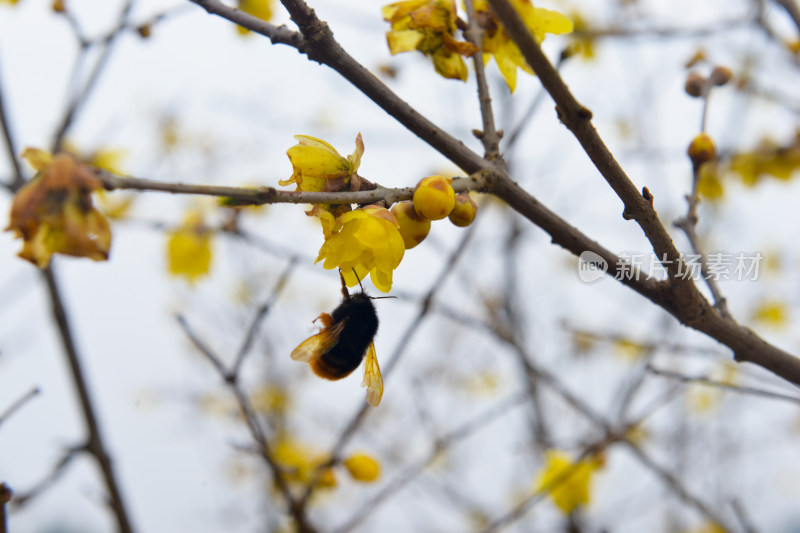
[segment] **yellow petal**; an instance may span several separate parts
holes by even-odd
[[[31,167],[38,171],[44,170],[49,165],[52,163],[53,158],[50,153],[40,149],[32,148],[26,148],[20,156],[25,159]]]
[[[387,42],[391,55],[416,50],[424,36],[422,33],[416,30],[401,30],[399,31],[391,31],[387,32]]]

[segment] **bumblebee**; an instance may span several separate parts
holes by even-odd
[[[365,370],[362,387],[367,387],[366,399],[369,404],[376,408],[380,403],[383,392],[383,384],[373,342],[378,328],[378,317],[371,297],[363,292],[350,295],[341,273],[343,301],[331,314],[321,313],[315,321],[320,321],[323,327],[319,332],[304,341],[291,352],[292,360],[308,363],[315,374],[329,380],[339,380],[349,375],[359,366],[366,355]]]

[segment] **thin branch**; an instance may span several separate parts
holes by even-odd
[[[474,434],[488,424],[508,413],[511,409],[527,400],[527,395],[521,393],[512,395],[491,408],[469,420],[436,440],[430,453],[425,457],[405,468],[375,494],[363,504],[340,526],[333,529],[333,533],[346,533],[351,531],[359,525],[387,499],[398,492],[419,475],[444,452],[450,447]]]
[[[38,387],[34,387],[13,403],[2,413],[0,413],[0,426],[2,426],[10,416],[18,410],[33,398],[40,394],[40,390]]]
[[[748,386],[742,386],[711,379],[705,376],[690,376],[648,365],[647,368],[648,373],[658,376],[672,379],[682,383],[696,383],[727,390],[741,394],[756,396],[773,399],[788,401],[800,405],[800,397]]]
[[[52,149],[53,153],[60,151],[66,134],[73,123],[78,113],[88,98],[105,69],[112,54],[117,39],[126,27],[127,21],[135,0],[127,0],[120,13],[117,27],[106,39],[103,50],[95,63],[93,68],[85,82],[72,99],[68,106],[59,126],[55,132]],[[85,47],[81,51],[82,55],[86,49]]]
[[[556,375],[533,363],[525,348],[512,342],[498,334],[499,339],[511,345],[525,369],[528,379],[533,379],[554,391],[567,403],[602,430],[611,443],[618,441],[626,445],[637,459],[645,466],[659,477],[680,498],[710,520],[725,526],[725,521],[701,499],[690,492],[681,481],[668,470],[655,461],[625,435],[625,431],[619,431],[601,414],[596,411],[580,397],[567,388]]]
[[[139,178],[117,176],[101,170],[97,176],[103,183],[106,190],[130,189],[134,190],[167,192],[175,194],[192,194],[228,198],[240,205],[259,205],[275,203],[314,204],[364,204],[384,202],[390,205],[399,201],[413,199],[413,188],[385,188],[380,186],[372,190],[349,192],[316,192],[288,191],[267,187],[254,188],[173,183]],[[485,187],[485,182],[481,174],[474,177],[454,179],[452,185],[455,191],[480,190]]]
[[[69,448],[45,477],[36,483],[29,489],[23,493],[18,493],[15,498],[12,504],[15,507],[20,508],[35,498],[55,485],[55,484],[67,470],[67,468],[80,453],[87,451],[85,446]]]
[[[245,357],[250,349],[261,324],[266,316],[273,306],[276,300],[285,287],[288,280],[297,265],[296,259],[290,259],[289,263],[281,274],[272,292],[266,301],[258,308],[240,348],[237,353],[231,373],[235,380],[238,378]]]
[[[784,9],[790,17],[794,23],[800,33],[800,7],[795,0],[773,0]]]
[[[205,343],[190,326],[183,316],[178,315],[176,319],[186,335],[200,352],[207,357],[232,392],[239,406],[251,436],[258,446],[258,454],[263,458],[271,472],[274,481],[285,500],[289,511],[294,519],[298,533],[315,533],[316,529],[309,523],[303,505],[295,498],[289,485],[283,474],[283,469],[276,461],[271,451],[271,447],[250,400],[241,388],[234,372],[227,369],[220,359]]]
[[[495,126],[491,98],[485,73],[482,46],[484,33],[478,24],[473,0],[464,0],[469,22],[469,28],[465,33],[468,40],[480,48],[472,57],[475,73],[483,128],[478,136],[484,146],[485,153],[484,157],[489,161],[499,160],[500,156],[499,146],[500,140],[500,135]]]
[[[300,53],[305,53],[306,47],[305,39],[301,33],[288,29],[285,25],[277,26],[235,8],[228,6],[217,0],[189,0],[212,14],[217,15],[249,30],[269,38],[273,44],[283,44],[296,48]]]
[[[13,492],[9,486],[5,482],[0,482],[0,533],[8,533],[7,519],[6,508],[6,504],[12,500]]]
[[[102,473],[108,493],[109,504],[114,514],[120,533],[132,533],[133,530],[120,488],[112,467],[112,462],[102,437],[99,425],[82,367],[81,359],[74,341],[72,332],[52,265],[41,272],[45,280],[54,318],[69,365],[74,384],[79,398],[81,409],[88,434],[85,450],[95,459]]]
[[[3,138],[9,160],[14,171],[13,180],[4,184],[10,191],[15,191],[25,184],[25,180],[18,158],[18,152],[10,126],[10,121],[6,111],[5,100],[5,93],[3,87],[2,69],[0,69],[0,127],[2,127]]]

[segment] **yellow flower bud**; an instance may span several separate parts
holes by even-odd
[[[318,486],[322,488],[331,488],[336,486],[337,482],[335,474],[331,468],[326,468],[321,474],[318,482]]]
[[[431,224],[430,220],[419,215],[416,211],[412,202],[401,202],[396,204],[392,207],[391,211],[399,225],[399,230],[404,242],[405,249],[410,249],[416,246],[426,238],[429,232]]]
[[[716,149],[712,138],[707,134],[703,132],[696,136],[689,145],[687,152],[695,168],[697,168],[704,163],[715,159],[716,155]]]
[[[380,475],[380,463],[375,459],[363,453],[356,453],[344,461],[344,465],[354,480],[366,483],[375,482]]]
[[[459,227],[465,227],[470,225],[473,221],[477,212],[477,204],[471,197],[468,192],[464,192],[455,197],[455,205],[449,216],[450,221],[455,225]]]
[[[452,180],[443,176],[436,175],[424,178],[419,182],[414,192],[413,201],[414,207],[417,213],[426,218],[432,220],[439,220],[448,216],[453,209],[455,204],[455,194],[450,183]]]

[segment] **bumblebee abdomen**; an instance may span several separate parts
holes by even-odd
[[[337,307],[332,314],[333,323],[345,321],[337,343],[330,349],[310,364],[314,373],[321,377],[332,380],[342,379],[358,368],[370,344],[373,340],[378,328],[378,321],[374,306],[370,298],[362,293],[353,295]]]

